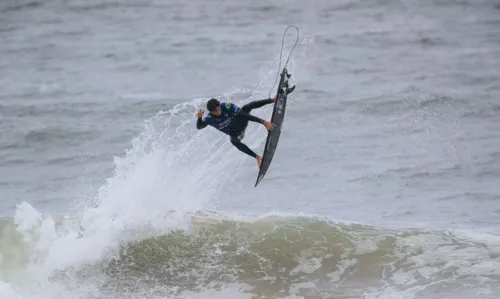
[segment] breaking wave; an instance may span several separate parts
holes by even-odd
[[[449,297],[482,294],[482,298],[494,298],[490,291],[500,286],[500,239],[489,235],[483,237],[462,232],[435,231],[416,229],[392,229],[340,222],[309,216],[268,215],[255,218],[229,216],[213,212],[199,212],[189,215],[189,229],[176,229],[165,232],[151,227],[129,231],[136,239],[122,244],[112,256],[77,266],[56,267],[47,278],[47,284],[77,288],[80,293],[83,286],[93,286],[85,291],[87,298],[171,298],[191,293],[204,293],[232,287],[236,297],[269,298],[391,298],[397,294],[397,298],[437,298],[445,293]],[[27,239],[5,219],[2,223],[2,245],[9,239],[10,245],[1,247],[2,262],[1,273],[2,280],[12,280],[18,271],[24,271],[37,255],[26,250]]]

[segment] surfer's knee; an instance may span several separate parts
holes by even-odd
[[[240,139],[239,138],[235,136],[231,136],[230,138],[230,142],[234,145],[238,144],[236,143],[241,143]]]

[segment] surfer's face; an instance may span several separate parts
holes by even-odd
[[[220,105],[216,107],[214,111],[213,111],[210,113],[216,116],[222,115],[221,114],[221,109]]]

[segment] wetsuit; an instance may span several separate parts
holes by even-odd
[[[197,119],[197,129],[201,129],[209,125],[230,136],[230,141],[236,148],[254,158],[258,155],[240,141],[242,140],[249,121],[257,122],[263,124],[264,120],[250,114],[251,110],[262,107],[263,106],[274,102],[270,99],[265,99],[263,100],[254,101],[245,105],[241,108],[232,103],[220,103],[221,111],[221,116],[216,116],[209,113],[206,117]]]

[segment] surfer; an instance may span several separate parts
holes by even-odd
[[[272,130],[274,124],[268,121],[259,118],[250,114],[251,110],[276,102],[276,97],[272,98],[254,101],[253,101],[240,108],[233,103],[225,102],[219,102],[218,100],[213,98],[207,101],[208,116],[203,117],[205,111],[201,108],[197,114],[197,121],[196,126],[198,130],[202,129],[209,125],[222,132],[230,136],[231,143],[239,150],[256,159],[259,168],[260,168],[262,160],[260,156],[250,149],[248,146],[241,142],[245,135],[245,131],[249,121],[251,121],[263,124],[267,130]],[[287,94],[291,93],[295,89],[295,85],[287,89]]]

